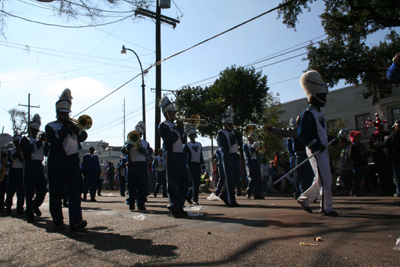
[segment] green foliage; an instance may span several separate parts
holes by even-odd
[[[375,45],[367,43],[367,37],[381,30],[393,29],[400,27],[400,1],[364,0],[323,0],[325,4],[325,10],[320,16],[322,25],[328,38],[317,46],[310,43],[307,58],[309,62],[308,70],[314,69],[319,71],[329,87],[337,85],[340,80],[344,80],[348,84],[364,84],[367,88],[364,94],[365,98],[372,97],[373,104],[390,94],[394,86],[399,85],[400,81],[390,82],[386,79],[386,72],[391,63],[392,58],[400,49],[400,36],[393,30],[380,43]],[[310,5],[316,0],[299,0],[281,8],[278,12],[278,16],[283,18],[283,23],[294,29],[303,10],[311,11]]]
[[[346,120],[344,119],[337,118],[336,124],[332,127],[329,129],[328,134],[333,136],[337,136],[340,130],[345,129],[346,129]],[[338,161],[340,158],[340,153],[342,148],[339,146],[338,142],[334,142],[329,148],[329,152],[330,158],[333,162]]]
[[[220,73],[220,77],[210,87],[186,87],[176,93],[175,104],[181,117],[189,118],[192,114],[198,114],[201,118],[206,119],[206,125],[200,125],[198,131],[201,136],[215,137],[217,133],[222,127],[222,117],[228,106],[232,106],[235,113],[235,125],[243,127],[249,125],[254,125],[256,137],[267,150],[266,154],[270,154],[270,150],[280,146],[280,140],[268,135],[264,135],[261,130],[262,126],[269,124],[273,126],[279,126],[278,118],[282,112],[277,110],[281,107],[278,96],[274,96],[269,90],[267,83],[267,77],[262,75],[262,71],[256,72],[254,68],[247,68],[231,66]]]

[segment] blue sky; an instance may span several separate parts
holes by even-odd
[[[0,38],[0,93],[2,104],[0,111],[0,126],[4,127],[4,133],[11,133],[11,124],[7,111],[21,104],[27,104],[29,92],[31,96],[31,105],[40,105],[40,109],[32,109],[31,114],[38,113],[42,116],[42,126],[55,119],[55,103],[65,87],[71,88],[73,97],[72,116],[83,110],[140,73],[139,63],[132,52],[124,56],[120,54],[122,45],[135,50],[145,69],[155,62],[155,23],[150,19],[129,19],[105,26],[75,29],[45,26],[9,17],[6,22],[5,37]],[[243,66],[295,46],[297,48],[305,45],[312,39],[318,41],[326,38],[318,16],[323,10],[322,0],[312,4],[312,11],[302,14],[296,31],[286,28],[277,17],[277,12],[273,12],[166,61],[162,65],[162,89],[175,90],[185,85],[203,85],[211,83],[216,78],[197,83],[196,82],[218,75],[220,71],[232,65]],[[162,59],[168,57],[264,12],[278,5],[280,0],[254,0],[250,1],[230,0],[174,0],[178,8],[173,3],[171,8],[162,10],[162,14],[174,18],[184,15],[175,29],[168,25],[162,25]],[[123,142],[122,106],[124,97],[126,104],[126,135],[141,118],[141,78],[139,77],[85,112],[93,118],[95,124],[88,132],[88,141],[104,140],[114,146],[120,146]],[[279,93],[281,102],[286,102],[305,96],[299,84],[299,78],[307,66],[307,61],[302,61],[304,49],[253,65],[257,68],[291,57],[296,57],[261,69],[263,74],[268,76],[268,84],[274,93]],[[8,12],[32,20],[61,25],[86,25],[82,20],[67,20],[47,9],[26,4],[36,1],[25,0],[23,1],[9,1],[4,8]],[[150,90],[155,87],[155,67],[145,75],[146,95],[147,140],[154,145],[154,105],[155,94]],[[103,19],[100,23],[119,19],[119,17]],[[208,145],[210,140],[199,138],[203,145]],[[128,10],[127,6],[121,6],[119,10]],[[47,5],[37,4],[43,8]]]

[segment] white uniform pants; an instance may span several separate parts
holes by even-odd
[[[310,163],[312,167],[315,176],[312,185],[297,199],[300,201],[307,207],[318,198],[320,193],[322,198],[321,203],[321,209],[328,213],[333,210],[332,207],[333,203],[331,187],[332,187],[332,176],[330,170],[330,163],[328,149],[325,149],[324,151],[318,154],[314,157],[310,159]],[[307,147],[307,155],[309,158],[312,154],[312,151]]]

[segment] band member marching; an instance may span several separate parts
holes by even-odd
[[[166,171],[164,159],[163,150],[159,148],[158,152],[158,156],[155,157],[152,163],[152,167],[153,173],[157,173],[156,174],[157,181],[154,192],[154,197],[157,197],[157,192],[158,194],[161,184],[163,188],[163,197],[168,197],[167,192],[166,175]]]
[[[239,181],[241,172],[238,151],[239,151],[238,147],[243,145],[242,137],[241,133],[233,130],[233,124],[234,120],[232,107],[228,107],[226,112],[222,119],[223,127],[224,129],[219,131],[217,135],[217,139],[218,145],[221,150],[222,154],[222,164],[224,172],[225,180],[225,190],[222,192],[220,197],[224,202],[227,206],[234,207],[238,207],[239,205],[236,201],[235,192],[235,188]]]
[[[136,133],[132,133],[128,134],[128,140],[122,148],[121,150],[123,154],[128,155],[127,182],[128,192],[129,196],[127,202],[131,211],[135,209],[135,202],[136,202],[138,210],[146,210],[145,204],[147,200],[147,189],[148,175],[147,164],[148,156],[152,154],[152,150],[149,144],[145,139],[141,139],[145,131],[145,127],[144,122],[140,121],[135,128]],[[134,140],[135,144],[128,141],[132,138],[137,140]]]
[[[96,152],[95,151],[94,147],[90,147],[89,150],[90,153],[85,154],[82,161],[81,168],[82,172],[84,176],[83,191],[83,200],[87,200],[87,193],[90,187],[90,193],[91,201],[94,202],[96,201],[95,196],[96,196],[97,184],[97,179],[100,177],[101,173],[101,169],[98,156],[94,154]]]
[[[320,193],[322,198],[321,203],[321,209],[320,211],[323,215],[336,217],[339,214],[332,209],[333,202],[331,188],[332,184],[332,178],[330,168],[330,163],[328,150],[326,146],[334,137],[327,134],[325,116],[321,109],[326,103],[326,98],[328,91],[324,83],[320,74],[314,69],[303,74],[300,80],[300,83],[308,99],[310,105],[301,115],[297,134],[299,139],[306,147],[307,156],[310,157],[314,152],[321,151],[309,160],[314,173],[314,180],[310,188],[299,196],[298,201],[306,212],[313,213],[309,205],[317,199]]]
[[[258,153],[257,149],[259,148],[259,143],[254,141],[254,135],[252,132],[248,137],[248,142],[242,146],[246,156],[246,164],[248,176],[249,181],[247,191],[247,198],[250,198],[254,188],[254,199],[265,199],[262,195],[262,187],[261,172],[260,165],[258,159]]]
[[[20,145],[21,135],[14,135],[13,141],[15,148],[8,150],[8,159],[10,163],[9,180],[7,190],[7,200],[6,198],[7,213],[10,214],[13,203],[13,198],[16,192],[17,194],[17,215],[23,215],[23,208],[25,197],[24,187],[23,180],[23,156]]]
[[[41,212],[39,208],[43,203],[47,190],[46,183],[42,161],[44,160],[44,156],[48,155],[49,145],[46,139],[46,134],[41,134],[38,139],[37,135],[41,124],[41,120],[39,115],[35,114],[32,120],[28,125],[28,136],[22,138],[20,142],[21,149],[24,157],[24,183],[26,203],[26,212],[28,223],[33,223],[34,219],[34,212],[37,216],[41,217]],[[33,198],[35,194],[36,190],[36,195],[34,199]]]
[[[50,201],[49,205],[52,218],[53,218],[54,230],[59,230],[64,229],[63,223],[62,200],[64,188],[66,187],[69,204],[69,227],[70,231],[75,231],[86,227],[87,222],[82,219],[81,198],[79,186],[81,181],[81,175],[79,153],[81,147],[80,142],[87,140],[87,133],[78,126],[75,122],[70,119],[69,114],[71,112],[72,98],[70,89],[65,89],[56,104],[57,120],[49,123],[45,126],[47,139],[50,143],[50,151],[48,159],[48,173],[50,197]]]
[[[200,184],[201,172],[202,169],[203,173],[207,172],[202,152],[202,146],[200,142],[196,142],[197,132],[195,128],[189,125],[186,130],[187,134],[190,138],[190,142],[187,142],[184,148],[184,153],[187,158],[187,164],[189,172],[191,176],[192,186],[188,192],[187,197],[187,201],[191,204],[198,205],[198,197]]]
[[[166,167],[167,187],[170,204],[168,206],[172,216],[176,218],[184,218],[189,216],[183,209],[187,194],[188,186],[188,175],[186,167],[186,160],[185,155],[183,152],[183,144],[186,144],[187,140],[187,136],[184,130],[183,122],[178,120],[176,124],[172,122],[176,121],[176,109],[174,104],[169,100],[167,96],[164,96],[161,100],[159,105],[163,113],[166,120],[159,124],[158,128],[160,135],[163,140],[163,148]]]

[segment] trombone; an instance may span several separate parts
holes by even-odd
[[[73,118],[69,118],[70,121],[75,124],[78,125],[79,128],[84,131],[89,130],[92,126],[93,122],[92,118],[88,115],[82,115],[77,119]]]
[[[234,128],[237,129],[244,130],[245,135],[247,136],[251,135],[254,131],[254,127],[251,125],[245,126],[247,127],[242,127],[233,125]]]

